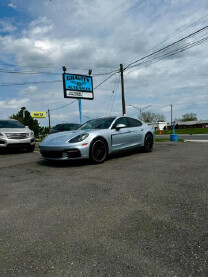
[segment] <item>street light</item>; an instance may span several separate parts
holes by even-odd
[[[25,117],[25,112],[26,108],[24,107],[21,108],[21,109],[23,112],[23,120]]]
[[[147,108],[153,105],[149,105],[143,108],[140,108],[140,109],[132,105],[127,105],[136,109],[140,112],[140,116],[142,112],[142,111]]]

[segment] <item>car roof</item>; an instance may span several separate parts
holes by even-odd
[[[90,120],[103,119],[115,119],[119,116],[111,116],[107,117],[100,117],[89,119],[90,122]]]
[[[19,120],[11,119],[0,119],[0,121],[17,121]]]
[[[69,124],[74,125],[81,125],[78,123],[59,123],[54,126],[61,125]]]

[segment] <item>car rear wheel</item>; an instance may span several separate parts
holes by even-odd
[[[102,139],[95,139],[91,145],[90,150],[90,156],[91,160],[95,163],[102,163],[106,160],[107,156],[107,146],[104,140]]]
[[[146,152],[150,152],[152,151],[154,142],[152,134],[148,133],[149,134],[146,134],[144,142],[144,151]]]

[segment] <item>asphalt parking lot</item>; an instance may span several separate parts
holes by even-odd
[[[153,153],[134,152],[113,157],[103,164],[99,165],[91,165],[87,161],[72,163],[50,163],[40,160],[40,156],[37,150],[33,153],[8,153],[0,154],[0,199],[1,207],[0,220],[1,224],[0,235],[1,242],[0,259],[0,277],[21,276],[121,276],[208,276],[208,229],[207,210],[208,196],[207,192],[208,180],[208,144],[197,143],[165,142],[156,143]]]

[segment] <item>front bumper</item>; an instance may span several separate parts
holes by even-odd
[[[19,140],[11,139],[6,139],[3,137],[1,138],[0,136],[0,149],[13,148],[25,148],[29,147],[33,145],[35,145],[35,139],[33,138],[28,138]]]
[[[42,158],[48,160],[74,160],[85,159],[89,158],[89,145],[85,146],[83,146],[79,144],[72,144],[74,145],[66,146],[42,146],[40,145],[39,147]]]

